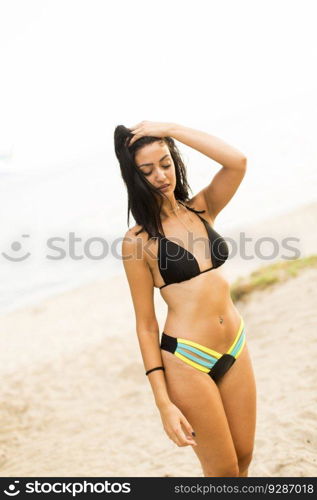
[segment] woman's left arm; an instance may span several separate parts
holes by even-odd
[[[226,206],[237,190],[246,172],[247,159],[245,155],[241,152],[221,139],[210,134],[177,124],[171,123],[169,126],[169,135],[175,139],[193,148],[222,165],[222,168],[215,174],[210,183],[199,192],[194,198],[197,200],[202,197],[208,209],[209,214],[213,220],[225,205]]]

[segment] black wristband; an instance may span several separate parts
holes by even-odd
[[[160,369],[164,371],[166,369],[162,366],[158,366],[158,367],[153,368],[146,371],[145,374],[146,375],[147,375],[151,372],[155,370],[160,370]]]

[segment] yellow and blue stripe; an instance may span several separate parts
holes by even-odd
[[[234,341],[226,353],[220,353],[216,351],[191,340],[179,337],[172,337],[163,332],[161,344],[161,348],[169,351],[186,363],[201,371],[209,374],[213,379],[220,378],[240,355],[246,342],[245,327],[243,318],[241,317],[240,325]],[[198,358],[195,354],[200,356]]]

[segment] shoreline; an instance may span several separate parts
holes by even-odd
[[[101,288],[92,287],[89,291],[73,294],[71,301],[67,294],[51,300],[45,309],[38,307],[28,312],[11,313],[10,317],[0,319],[0,350],[1,354],[0,373],[3,383],[1,389],[0,422],[2,445],[0,456],[0,476],[71,476],[201,477],[200,465],[190,446],[180,449],[173,446],[165,434],[144,370],[130,309],[122,298],[122,288],[118,285],[111,290],[114,301],[106,302]],[[314,477],[317,472],[316,454],[317,442],[315,433],[317,384],[314,363],[317,353],[315,334],[317,315],[312,289],[317,278],[317,268],[301,269],[298,276],[264,290],[255,290],[245,300],[235,303],[245,322],[248,345],[255,373],[257,388],[257,422],[254,457],[250,467],[250,477]]]
[[[87,284],[0,316],[0,363],[1,389],[0,422],[2,446],[0,453],[0,475],[10,477],[56,476],[69,477],[97,476],[166,477],[201,477],[201,467],[190,447],[176,448],[166,436],[146,377],[135,331],[134,312],[128,284],[123,274]],[[317,268],[309,267],[300,270],[298,275],[282,282],[277,282],[262,290],[256,289],[235,304],[245,322],[247,339],[257,382],[257,424],[254,457],[250,467],[250,477],[308,477],[317,475],[317,442],[315,433],[317,384],[315,362],[317,354],[316,331],[317,318],[315,285],[317,278]],[[317,203],[288,222],[301,237],[305,252],[314,247],[317,236],[310,233],[316,215]],[[165,319],[166,305],[158,290],[154,295],[156,315],[161,328]],[[278,220],[276,228],[270,220],[270,230],[279,234],[287,232],[286,219],[281,229]],[[242,271],[238,263],[234,268],[237,275]]]
[[[235,225],[222,232],[223,236],[228,239],[229,243],[233,241],[232,253],[222,270],[225,277],[231,284],[240,276],[245,276],[263,264],[272,263],[279,259],[278,257],[269,261],[254,257],[254,247],[248,243],[245,248],[250,254],[251,260],[243,259],[236,251],[241,251],[240,240],[244,233],[246,238],[251,238],[255,243],[265,236],[268,238],[275,238],[279,246],[279,252],[282,247],[281,242],[284,237],[292,237],[299,238],[300,242],[299,249],[301,257],[314,253],[317,248],[317,235],[315,229],[315,220],[317,220],[317,201],[301,205],[293,210],[249,225],[246,228]],[[105,282],[109,280],[110,284],[125,280],[123,265],[121,272],[99,278],[93,277],[87,278],[82,282],[72,283],[68,286],[57,287],[56,291],[48,288],[42,296],[40,292],[35,291],[31,299],[24,298],[13,307],[4,307],[0,312],[0,318],[8,314],[34,307],[60,295],[88,287]],[[267,245],[263,244],[260,248],[270,256],[271,247],[269,243]],[[221,231],[221,225],[216,218],[215,229]]]

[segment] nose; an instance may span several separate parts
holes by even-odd
[[[156,177],[156,181],[160,183],[161,184],[165,183],[166,182],[167,184],[167,179],[166,175],[163,170],[158,170]]]

